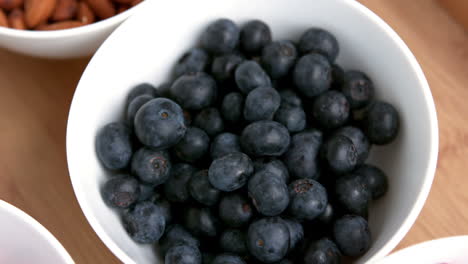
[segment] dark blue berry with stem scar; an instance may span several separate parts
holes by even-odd
[[[294,65],[298,55],[296,49],[295,45],[290,41],[278,41],[269,44],[263,48],[262,53],[261,62],[265,69],[273,79],[276,79],[284,77],[288,74]]]
[[[234,254],[224,253],[223,254],[216,256],[211,264],[246,264],[243,259],[239,256]]]
[[[237,67],[239,65],[243,62],[244,59],[239,55],[237,54],[228,54],[222,56],[216,57],[213,61],[212,65],[211,72],[213,76],[216,80],[221,82],[229,80],[234,80],[234,74]]]
[[[216,205],[218,201],[220,196],[220,191],[212,186],[209,181],[208,176],[208,170],[202,170],[194,173],[189,183],[188,187],[191,195],[194,199],[202,204],[207,206],[211,206]]]
[[[364,134],[359,128],[351,126],[347,126],[347,127],[340,128],[335,134],[342,135],[347,137],[351,140],[355,147],[357,152],[357,164],[363,164],[366,160],[368,158],[371,146],[368,139],[367,138]]]
[[[304,238],[304,232],[302,224],[296,220],[292,219],[283,219],[288,228],[290,236],[289,251],[293,250]]]
[[[221,249],[225,252],[227,252],[241,255],[245,255],[248,251],[246,245],[246,235],[244,231],[237,229],[227,229],[221,234],[219,244],[220,242]]]
[[[171,87],[171,95],[184,109],[189,110],[200,110],[209,106],[214,103],[216,98],[217,88],[215,80],[211,76],[207,74],[202,72],[187,74],[181,76],[175,81]]]
[[[289,249],[290,239],[289,231],[287,226],[281,218],[277,217],[270,217],[268,218],[263,218],[252,223],[248,229],[247,240],[247,245],[251,254],[264,263],[273,263],[282,260],[286,255]]]
[[[163,255],[172,247],[178,245],[188,245],[199,248],[200,244],[199,240],[189,233],[186,229],[176,223],[175,225],[168,226],[164,235],[160,240],[159,247]]]
[[[143,105],[153,99],[155,97],[153,97],[149,95],[140,95],[132,100],[127,107],[126,116],[126,120],[128,124],[131,128],[134,124],[134,119],[137,112]]]
[[[224,98],[222,102],[221,109],[221,113],[224,119],[225,120],[229,122],[234,123],[241,121],[243,117],[244,101],[245,101],[244,96],[240,93],[236,92],[232,92],[232,93],[227,94]]]
[[[327,57],[331,63],[335,60],[338,55],[339,51],[339,46],[338,42],[334,36],[329,32],[323,29],[319,28],[311,28],[304,33],[301,38],[299,42],[299,47],[300,51],[304,54],[313,52],[315,53],[319,53]]]
[[[240,45],[242,50],[248,54],[253,55],[259,55],[264,47],[272,41],[272,34],[269,26],[262,21],[258,20],[253,20],[246,23],[242,28],[240,36]]]
[[[341,253],[338,248],[334,242],[327,238],[323,238],[319,240],[310,243],[305,251],[304,258],[304,264],[341,264]]]
[[[198,48],[193,48],[182,55],[182,56],[177,62],[174,69],[174,73],[176,78],[185,74],[200,72],[204,72],[209,62],[209,56],[205,50]]]
[[[374,97],[374,87],[373,83],[367,75],[359,71],[347,71],[344,76],[343,84],[341,88],[341,92],[345,95],[349,102],[352,109],[358,109],[362,108],[366,106],[371,102]]]
[[[235,75],[235,80],[237,85],[239,89],[242,93],[247,94],[254,89],[260,87],[271,86],[271,82],[270,78],[267,74],[257,62],[253,61],[245,61],[239,65],[236,70]]]
[[[379,198],[385,195],[388,190],[388,179],[384,172],[379,168],[372,165],[365,164],[365,165],[360,166],[352,173],[360,176],[368,187],[374,200]]]
[[[232,133],[227,132],[223,133],[222,133],[215,137],[211,144],[211,158],[213,159],[217,159],[222,157],[228,154],[238,152],[242,152],[240,145],[239,136],[236,135]]]
[[[232,21],[228,19],[218,19],[209,25],[201,37],[201,46],[206,50],[211,53],[216,55],[223,54],[231,53],[239,42],[240,31],[236,24]]]
[[[281,99],[280,96],[276,90],[270,87],[258,87],[251,91],[246,98],[245,102],[244,111],[243,110],[245,120],[252,122],[264,120],[272,120],[281,103]]]
[[[167,252],[165,256],[165,264],[201,264],[202,262],[202,257],[201,253],[199,249],[190,245],[177,245],[175,246],[170,248]]]
[[[286,152],[290,143],[290,136],[287,128],[278,122],[270,121],[257,121],[244,128],[241,135],[240,141],[242,149],[249,155],[258,157],[265,156],[280,156]]]
[[[149,200],[155,195],[155,189],[154,191],[155,186],[142,183],[139,183],[139,194],[140,192],[138,199],[139,202]]]
[[[130,236],[133,240],[139,243],[146,244],[154,243],[158,241],[164,233],[165,227],[165,220],[160,208],[149,201],[146,201],[138,203],[131,209],[123,213],[123,225],[125,229]]]
[[[319,96],[315,99],[313,104],[312,113],[314,118],[319,124],[319,125],[325,129],[333,129],[339,127],[343,125],[347,122],[350,115],[350,107],[349,103],[344,95],[336,91],[332,90],[324,93]]]
[[[288,150],[284,156],[284,161],[289,170],[290,174],[295,178],[301,178],[318,179],[317,156],[319,152],[320,147],[322,143],[322,133],[318,130],[311,129],[305,132],[299,133],[293,136],[291,140],[291,144]]]
[[[221,199],[218,210],[220,219],[224,222],[225,225],[236,228],[241,227],[249,223],[253,215],[253,211],[252,206],[249,201],[246,197],[239,193],[232,193],[228,194]]]
[[[275,113],[274,120],[284,125],[289,131],[293,133],[295,132],[299,132],[305,129],[307,124],[306,117],[306,113],[302,107],[292,107],[282,103],[279,108]]]
[[[368,212],[369,204],[372,198],[372,194],[370,189],[364,180],[360,175],[354,174],[348,174],[337,179],[335,186],[335,198],[342,206],[347,212],[367,218]]]
[[[281,99],[281,105],[287,106],[290,107],[298,107],[302,108],[303,107],[301,98],[299,97],[297,93],[290,89],[282,89],[284,90],[280,90],[279,92]]]
[[[220,133],[224,130],[224,122],[222,118],[220,113],[217,108],[206,108],[197,114],[194,120],[193,125],[202,129],[211,137],[215,136]]]
[[[272,173],[268,170],[263,170],[256,173],[249,181],[248,185],[248,189],[249,195],[257,211],[266,216],[276,216],[280,214],[287,208],[290,201],[287,186],[285,182],[279,177]]]
[[[371,106],[367,110],[365,114],[365,118],[362,126],[365,133],[371,143],[379,145],[383,145],[391,143],[396,137],[398,133],[400,125],[399,122],[399,116],[397,111],[391,104],[381,101],[377,101]]]
[[[164,185],[164,192],[167,199],[172,202],[186,202],[190,198],[190,194],[188,188],[188,183],[193,174],[197,170],[192,166],[185,163],[177,163],[172,167],[171,171],[171,175]]]
[[[361,256],[367,252],[370,247],[371,243],[371,234],[369,229],[368,222],[363,218],[359,216],[351,215],[346,215],[336,221],[333,228],[334,239],[338,247],[342,253],[346,256],[356,257]]]
[[[343,69],[337,64],[333,64],[332,67],[332,79],[331,88],[337,90],[341,90],[344,84],[345,73]]]
[[[207,208],[199,208],[193,207],[188,209],[185,216],[185,225],[187,229],[197,236],[214,237],[218,235],[219,229],[219,221],[215,215]]]
[[[331,73],[332,71],[330,64],[326,57],[319,54],[314,53],[303,56],[299,59],[294,69],[293,74],[294,83],[300,92],[307,97],[314,97],[324,92],[330,88],[332,77]]]
[[[137,202],[140,194],[140,190],[138,181],[134,178],[127,175],[121,175],[123,176],[114,177],[107,181],[104,185],[102,189],[102,196],[104,201],[110,206],[120,208],[126,208]]]
[[[259,172],[263,170],[267,170],[271,173],[280,178],[286,183],[289,181],[289,172],[286,166],[281,160],[274,158],[257,158],[254,162],[254,168],[255,172]]]
[[[171,205],[167,200],[163,199],[159,199],[155,201],[154,200],[154,204],[159,207],[160,210],[165,220],[166,225],[167,225],[172,222],[172,216]]]
[[[163,98],[157,98],[148,102],[139,109],[135,117],[134,128],[137,136],[141,143],[155,149],[166,149],[175,145],[185,135],[186,129],[183,112],[180,106],[176,103],[169,99]]]
[[[345,173],[350,172],[354,169],[357,164],[358,154],[356,147],[353,143],[347,136],[340,135],[333,136],[327,141],[325,151],[325,158],[329,167],[334,173],[341,174]]]
[[[189,127],[186,132],[184,137],[174,146],[173,150],[176,156],[180,159],[187,162],[194,162],[202,158],[208,153],[210,144],[210,139],[208,135],[202,129],[195,127]]]
[[[296,218],[300,220],[312,220],[319,216],[323,213],[326,208],[328,201],[327,193],[325,188],[319,183],[311,179],[300,179],[293,182],[289,185],[289,193],[290,199],[289,212]]]
[[[155,97],[159,94],[154,86],[148,83],[141,83],[143,84],[136,85],[130,92],[127,97],[127,105],[131,103],[135,98],[142,95],[146,95],[150,96],[154,98]]]
[[[97,155],[103,166],[109,169],[113,170],[117,170],[125,168],[129,163],[131,159],[133,151],[132,146],[131,131],[124,123],[117,122],[111,123],[103,127],[99,132],[96,139],[96,151]]]
[[[142,148],[135,153],[132,159],[131,169],[133,174],[137,176],[139,179],[148,184],[158,185],[162,184],[169,178],[171,171],[171,163],[169,155],[166,151],[155,151],[145,147],[146,148]]]
[[[250,176],[254,172],[253,164],[251,160],[248,156],[243,153],[232,153],[224,156],[213,161],[210,167],[208,172],[209,178],[210,183],[216,188],[222,191],[230,192],[238,189],[244,186]]]

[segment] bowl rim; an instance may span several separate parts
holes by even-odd
[[[362,4],[356,1],[340,0],[336,0],[341,2],[346,6],[355,10],[375,24],[397,45],[412,69],[419,86],[422,90],[425,104],[429,117],[429,140],[430,144],[429,157],[426,168],[424,172],[424,181],[420,189],[415,202],[411,207],[409,213],[399,227],[388,240],[386,244],[375,253],[367,262],[371,263],[382,258],[390,253],[406,235],[416,220],[422,209],[429,194],[432,185],[436,170],[439,145],[439,136],[437,115],[435,105],[429,85],[422,69],[415,57],[409,48],[396,32],[379,16]],[[69,167],[72,162],[69,158],[71,151],[70,147],[73,143],[69,135],[70,124],[74,118],[76,101],[74,96],[70,107],[69,116],[67,123],[66,146],[68,168],[73,188],[79,204],[87,220],[95,232],[112,253],[124,263],[135,263],[135,261],[118,246],[105,232],[94,215],[91,209],[85,201],[84,192],[80,187],[77,177],[73,177]],[[119,33],[129,23],[126,21],[133,21],[134,17],[130,17],[115,30],[104,42],[98,50],[96,54],[112,40],[114,35]],[[85,76],[89,66],[94,62],[97,56],[93,56],[84,72],[82,76]],[[82,79],[77,86],[76,94]]]
[[[48,242],[49,244],[61,258],[64,262],[62,263],[71,264],[75,263],[72,258],[63,246],[57,239],[54,235],[35,219],[29,215],[25,212],[11,204],[3,200],[0,200],[0,211],[8,213],[11,216],[22,222],[22,224],[29,226],[33,229],[38,232],[40,236],[44,237]]]

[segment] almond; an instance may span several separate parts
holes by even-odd
[[[11,28],[22,30],[26,29],[26,26],[24,18],[24,12],[20,9],[15,9],[11,11],[8,17],[8,22]]]
[[[124,12],[131,8],[131,6],[127,5],[120,5],[117,11],[117,14],[123,13]]]
[[[102,19],[105,19],[113,16],[116,14],[116,10],[113,4],[110,0],[86,0],[86,1],[95,14]]]
[[[25,0],[25,6],[24,4],[25,14],[25,19],[26,25],[30,28],[34,28],[39,25],[47,21],[52,14],[56,5],[57,1],[55,0]]]
[[[0,8],[0,27],[8,27],[8,22],[7,17],[4,11]]]
[[[42,25],[36,28],[38,30],[50,31],[51,30],[60,30],[69,29],[77,27],[84,26],[85,24],[79,21],[73,20],[66,20],[68,21],[54,22],[56,23]]]
[[[77,9],[78,5],[77,0],[56,0],[58,1],[54,11],[51,18],[54,21],[58,21],[69,20],[76,16]]]
[[[95,22],[95,16],[93,12],[89,6],[86,2],[79,2],[78,5],[77,16],[77,20],[85,24],[89,24]]]
[[[19,7],[23,4],[23,0],[0,0],[0,8],[5,10],[8,11]]]
[[[121,4],[130,4],[135,0],[114,0],[114,2]]]
[[[141,3],[142,2],[144,1],[142,0],[133,0],[133,3],[132,1],[131,6],[135,6]]]

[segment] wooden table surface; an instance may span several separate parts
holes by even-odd
[[[22,209],[39,221],[58,238],[77,263],[119,263],[116,259],[97,237],[82,214],[73,192],[67,169],[65,149],[65,135],[68,110],[77,82],[89,59],[54,61],[26,57],[0,49],[0,198]],[[416,56],[428,79],[437,107],[440,131],[440,153],[436,177],[427,203],[412,229],[396,249],[431,239],[455,235],[468,234],[468,177],[468,113],[468,33],[433,0],[361,0],[364,4],[379,15],[398,32]]]

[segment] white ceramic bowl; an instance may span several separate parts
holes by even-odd
[[[381,258],[391,251],[405,235],[416,219],[428,195],[435,171],[438,147],[438,131],[436,113],[430,90],[421,68],[408,48],[393,30],[372,12],[355,1],[337,0],[222,0],[208,0],[192,1],[174,0],[151,2],[137,14],[129,19],[108,38],[92,59],[81,79],[74,96],[69,116],[67,135],[67,150],[69,169],[75,193],[83,211],[94,230],[113,253],[125,263],[157,263],[151,246],[142,246],[133,242],[125,232],[116,212],[106,206],[101,198],[99,188],[107,178],[107,173],[100,165],[95,153],[94,143],[97,131],[107,123],[121,119],[127,94],[133,85],[143,82],[160,84],[166,81],[176,60],[189,48],[195,45],[200,34],[207,24],[220,17],[228,17],[241,24],[250,19],[256,18],[264,20],[271,26],[275,39],[296,39],[308,28],[314,26],[324,27],[336,35],[341,45],[341,50],[338,61],[346,69],[359,69],[367,73],[375,83],[377,97],[393,103],[401,114],[401,130],[396,142],[383,148],[376,147],[372,148],[372,161],[383,168],[390,178],[390,189],[386,197],[374,204],[369,218],[374,242],[368,253],[360,259],[360,263]]]
[[[4,27],[0,27],[0,46],[13,51],[27,55],[38,57],[60,59],[88,56],[93,54],[102,43],[113,31],[117,27],[132,14],[144,6],[145,2],[142,3],[122,13],[107,19],[88,25],[76,28],[64,30],[48,31],[17,30]]]
[[[0,199],[0,263],[31,264],[29,263],[42,264],[73,264],[74,262],[68,253],[54,236],[44,227],[38,222],[24,212]]]

